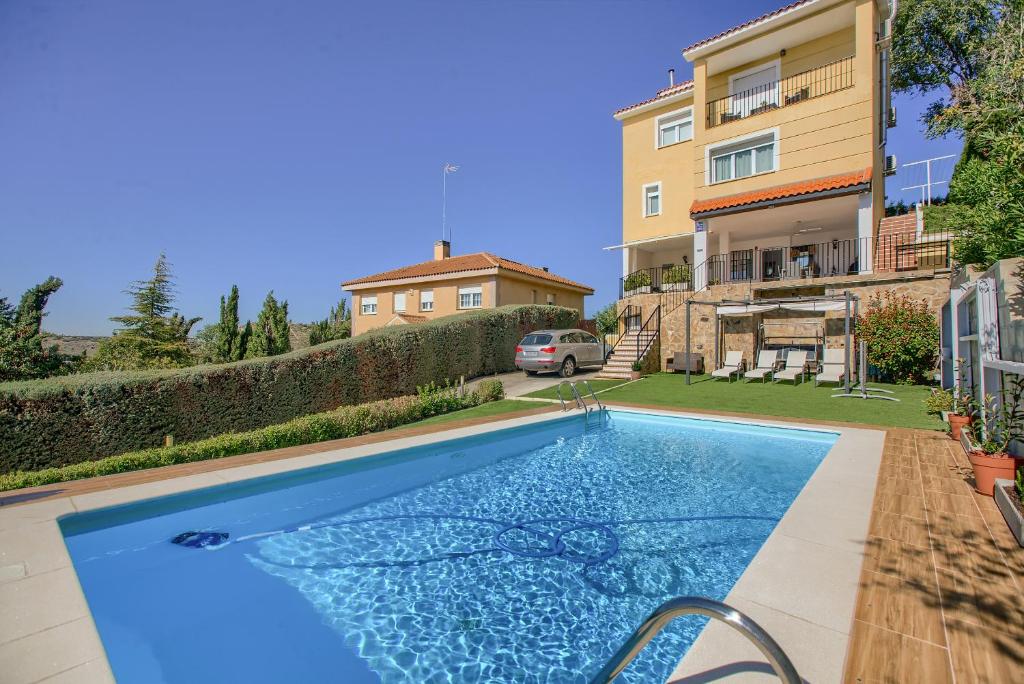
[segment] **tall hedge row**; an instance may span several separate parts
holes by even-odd
[[[60,466],[160,445],[164,435],[173,435],[177,442],[191,441],[229,432],[250,430],[342,406],[411,394],[424,384],[514,370],[514,346],[529,330],[575,326],[579,315],[575,310],[548,306],[510,306],[446,317],[421,324],[383,328],[349,339],[335,341],[274,357],[164,371],[83,374],[32,381],[0,384],[0,473]]]

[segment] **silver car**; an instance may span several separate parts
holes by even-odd
[[[594,335],[579,329],[566,330],[541,330],[532,332],[525,336],[516,348],[515,365],[529,375],[544,372],[557,372],[563,377],[571,377],[578,368],[588,366],[601,366],[604,362],[604,346]]]

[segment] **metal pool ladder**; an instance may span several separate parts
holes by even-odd
[[[747,616],[724,603],[704,597],[677,597],[662,604],[649,616],[592,680],[590,684],[609,684],[625,669],[646,645],[666,626],[677,617],[694,614],[716,619],[732,627],[744,635],[758,648],[768,661],[776,674],[785,684],[803,684],[792,663],[776,642],[760,626]]]
[[[592,406],[588,406],[576,385],[576,383],[568,380],[562,380],[556,388],[556,392],[561,404],[563,412],[568,410],[566,402],[562,394],[562,386],[568,384],[571,392],[571,398],[575,400],[576,408],[581,408],[589,414],[596,407]],[[582,381],[596,405],[597,410],[603,411],[605,407],[601,403],[588,380]]]

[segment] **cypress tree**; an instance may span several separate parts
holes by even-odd
[[[218,362],[228,362],[242,357],[238,349],[240,336],[238,310],[239,293],[237,285],[233,285],[230,294],[227,298],[221,295],[220,306],[220,316],[218,324],[216,353]]]
[[[253,358],[276,355],[290,350],[290,342],[288,334],[287,305],[286,301],[279,304],[271,291],[267,296],[252,332],[245,354],[245,358]]]

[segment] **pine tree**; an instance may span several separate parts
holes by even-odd
[[[245,358],[253,358],[276,355],[290,350],[289,329],[287,317],[287,301],[278,303],[271,291],[266,298],[262,309],[252,330],[245,354]]]
[[[216,362],[228,362],[242,357],[238,350],[240,337],[238,311],[239,293],[237,285],[233,285],[230,294],[226,299],[222,296],[220,302],[220,315],[217,329]]]
[[[131,314],[110,318],[122,325],[113,336],[101,343],[96,355],[89,362],[90,368],[116,370],[186,366],[194,363],[187,337],[199,317],[187,319],[174,310],[173,279],[165,255],[161,254],[154,267],[152,279],[133,282],[125,292],[132,297]]]

